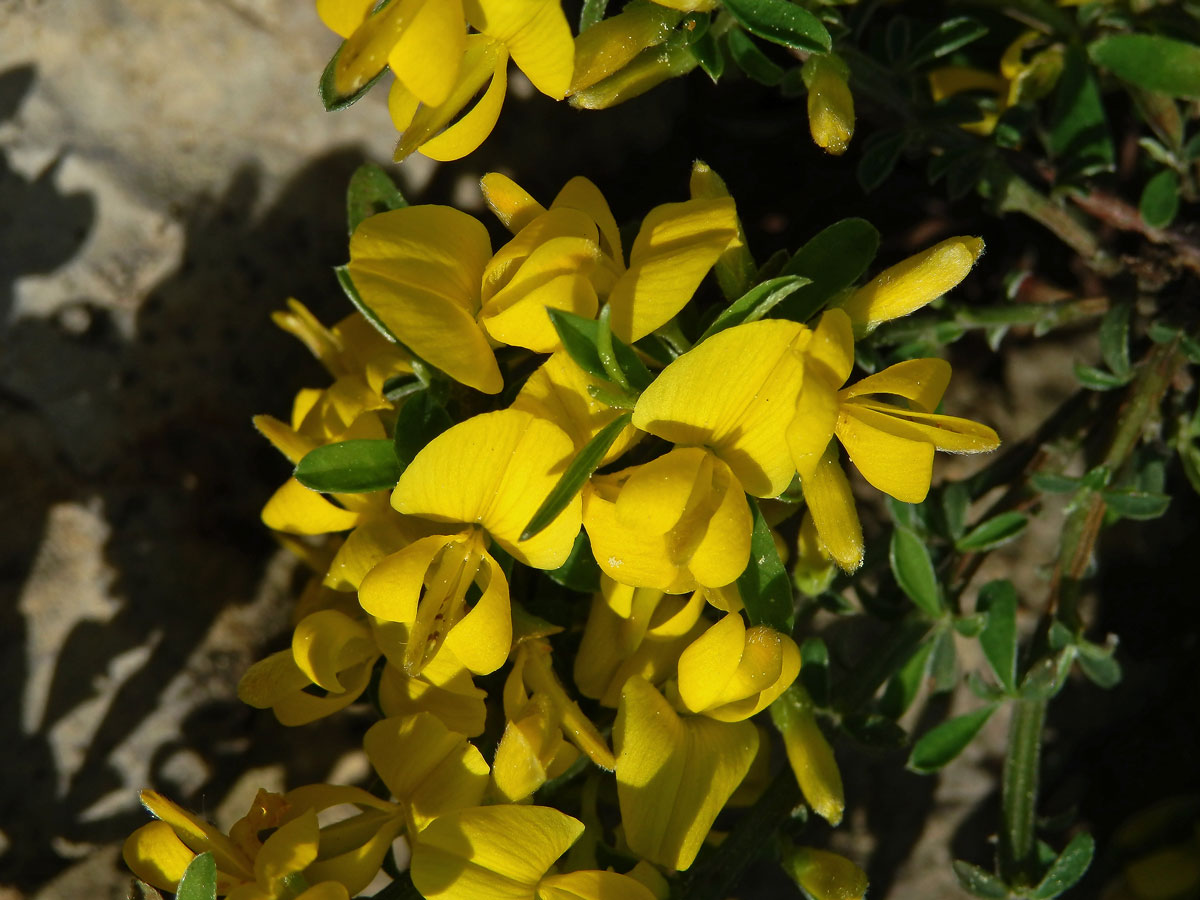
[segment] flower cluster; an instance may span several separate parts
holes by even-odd
[[[519,68],[536,90],[556,101],[566,98],[577,108],[594,109],[616,105],[726,53],[745,62],[748,53],[773,70],[777,68],[740,29],[738,19],[722,12],[718,0],[640,0],[574,34],[558,0],[317,0],[317,10],[323,22],[344,40],[325,72],[320,87],[328,109],[338,109],[353,102],[389,69],[394,77],[387,100],[391,118],[401,136],[394,153],[397,162],[417,151],[440,162],[461,158],[473,152],[495,128],[507,93],[509,61]],[[789,17],[802,16],[815,37],[789,38],[780,34],[778,22],[765,32],[751,24],[751,29],[775,42],[812,53],[802,68],[814,141],[833,154],[843,153],[854,129],[854,113],[845,63],[829,52],[829,35],[819,20],[804,10],[793,10]],[[728,31],[737,48],[718,48],[717,39]]]
[[[502,174],[484,176],[484,198],[512,237],[496,251],[483,224],[447,206],[405,206],[367,218],[353,231],[344,279],[360,311],[326,329],[296,301],[276,320],[309,346],[334,379],[328,387],[300,391],[288,422],[261,415],[256,426],[298,469],[263,509],[263,521],[304,559],[314,575],[296,610],[291,647],[254,664],[241,681],[241,698],[290,725],[312,722],[369,695],[382,717],[363,738],[382,791],[314,784],[280,796],[265,794],[227,837],[152,792],[143,799],[158,819],[129,838],[125,859],[144,880],[172,890],[193,855],[211,849],[229,897],[321,900],[358,894],[376,877],[394,840],[403,834],[411,850],[411,882],[428,899],[666,897],[666,875],[691,867],[723,809],[762,792],[771,743],[755,716],[774,723],[806,800],[835,825],[843,808],[841,776],[798,678],[802,658],[785,621],[765,616],[745,578],[783,543],[773,528],[805,507],[798,554],[854,570],[863,559],[863,537],[839,445],[868,483],[901,501],[920,502],[929,491],[934,450],[978,453],[999,443],[988,427],[937,412],[951,372],[944,360],[916,358],[852,381],[855,338],[942,295],[965,276],[983,248],[978,238],[954,237],[837,294],[803,321],[771,316],[785,307],[758,288],[708,317],[695,299],[713,267],[719,276],[746,259],[735,204],[711,169],[697,163],[688,200],[655,207],[644,217],[628,250],[604,195],[587,179],[573,178],[547,207]],[[861,872],[832,853],[802,849],[795,866],[817,895],[862,896]],[[539,803],[567,778],[584,784],[563,811]],[[394,3],[420,17],[456,5]],[[615,818],[600,784],[615,781]],[[794,292],[807,280],[782,278]],[[352,812],[328,823],[333,808]]]

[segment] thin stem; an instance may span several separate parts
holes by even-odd
[[[1003,773],[1002,790],[1002,810],[1004,827],[1000,837],[999,856],[999,872],[1010,886],[1035,884],[1037,876],[1035,822],[1041,743],[1047,700],[1015,700]]]

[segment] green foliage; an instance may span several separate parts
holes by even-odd
[[[959,755],[984,726],[996,709],[992,704],[963,715],[952,718],[940,724],[921,737],[914,745],[907,764],[911,770],[921,773],[931,773],[943,767]]]
[[[358,168],[351,177],[347,192],[347,209],[348,227],[351,234],[364,219],[372,215],[404,207],[408,204],[402,193],[393,180],[383,168],[373,163],[366,163]]]
[[[339,442],[317,447],[305,455],[295,469],[295,477],[301,484],[313,490],[328,493],[354,493],[384,490],[394,487],[404,467],[397,455],[391,440],[358,439]]]
[[[750,505],[754,520],[749,565],[736,582],[751,624],[767,624],[785,632],[790,632],[794,621],[794,610],[790,578],[780,557],[770,528],[763,516],[757,501],[748,496],[747,501]]]
[[[765,40],[794,49],[812,53],[821,53],[831,51],[832,41],[829,33],[819,19],[807,10],[785,0],[724,0],[723,6],[747,31]]]
[[[1200,99],[1200,47],[1195,44],[1155,34],[1113,34],[1095,41],[1088,46],[1088,54],[1096,64],[1105,68],[1121,79],[1146,90],[1186,99]]]
[[[890,566],[899,586],[918,608],[931,617],[940,618],[944,610],[943,601],[938,579],[925,543],[909,528],[897,524],[893,531],[889,553]]]
[[[212,852],[205,852],[196,856],[187,867],[180,881],[176,895],[176,900],[216,900],[217,892],[217,868]]]

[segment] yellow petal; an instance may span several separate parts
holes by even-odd
[[[832,436],[836,424],[839,405],[837,391],[852,371],[854,358],[852,326],[847,315],[840,310],[826,310],[805,349],[804,360],[805,366],[804,379],[797,398],[795,416],[788,425],[786,436],[793,464],[802,481],[811,476]]]
[[[963,418],[914,411],[864,399],[844,403],[842,408],[861,418],[871,416],[873,421],[884,421],[873,417],[877,415],[887,419],[886,428],[893,433],[915,440],[925,440],[940,450],[958,453],[972,453],[992,451],[999,446],[1000,441],[995,431],[986,425]]]
[[[600,254],[595,241],[574,237],[558,237],[543,243],[522,264],[505,287],[487,301],[480,314],[480,321],[493,339],[512,346],[524,347],[539,353],[553,352],[562,343],[548,315],[547,309],[564,310],[585,318],[594,318],[598,308],[596,292],[587,276]]]
[[[551,355],[543,365],[530,376],[512,404],[512,408],[521,410],[556,424],[569,435],[577,451],[582,449],[600,430],[618,417],[620,412],[593,398],[588,392],[588,387],[601,385],[601,380],[583,371],[567,352],[560,350]],[[619,458],[638,438],[640,433],[631,425],[623,430],[609,449],[601,463],[605,465]]]
[[[410,716],[423,711],[432,713],[449,729],[470,737],[477,736],[484,731],[486,712],[484,701],[486,693],[474,686],[469,673],[460,663],[456,663],[459,676],[445,685],[430,676],[441,660],[453,656],[444,646],[418,677],[409,676],[399,667],[392,665],[385,666],[380,682],[380,705],[387,716]]]
[[[867,891],[868,881],[866,873],[849,860],[837,854],[812,848],[800,847],[785,863],[805,892],[816,900],[862,900]]]
[[[466,31],[461,0],[424,0],[402,32],[388,55],[388,64],[394,73],[421,102],[436,106],[446,100],[457,79],[459,64],[466,45]]]
[[[677,12],[668,12],[661,4],[629,5],[619,13],[593,25],[579,35],[575,40],[574,75],[570,89],[572,93],[584,90],[616,72],[633,60],[643,49],[664,43],[681,17]]]
[[[434,559],[452,539],[446,536],[434,535],[415,542],[380,561],[363,579],[359,592],[359,602],[367,613],[390,622],[413,623],[416,618],[418,602],[426,573]]]
[[[273,654],[251,665],[241,677],[238,687],[238,697],[246,704],[259,709],[269,708],[289,694],[300,691],[312,683],[310,677],[299,669],[290,650],[284,650]]]
[[[750,722],[724,723],[701,717],[681,719],[656,689],[640,678],[631,678],[624,687],[614,730],[617,759],[616,771],[619,803],[627,844],[635,854],[665,867],[681,870],[689,868],[718,813],[747,773],[760,743],[757,731]]]
[[[796,686],[772,706],[772,716],[782,735],[788,760],[807,803],[833,826],[840,824],[844,810],[844,795],[842,779],[832,749],[820,729],[813,714],[811,701],[801,687]]]
[[[551,209],[564,208],[576,209],[585,213],[598,228],[601,241],[601,249],[609,258],[623,266],[624,260],[619,229],[617,223],[605,198],[597,186],[587,178],[580,176],[575,176],[566,183],[552,202]]]
[[[502,389],[502,379],[488,342],[473,317],[479,306],[481,278],[491,253],[487,230],[472,217],[447,207],[425,205],[402,208],[367,218],[355,231],[350,242],[351,261],[347,268],[364,301],[397,336],[417,354],[463,383],[490,394]]]
[[[144,790],[138,795],[144,807],[155,816],[172,828],[181,841],[195,853],[212,852],[219,871],[246,881],[253,880],[253,870],[242,851],[225,835],[209,823],[189,812],[156,791]]]
[[[264,842],[255,859],[256,879],[260,887],[269,888],[287,875],[302,871],[317,858],[319,834],[316,811],[310,809],[297,818],[281,826]]]
[[[688,711],[698,713],[715,704],[722,697],[727,683],[733,676],[743,653],[746,629],[740,614],[729,614],[710,628],[684,651],[679,660],[678,679],[680,696]]]
[[[376,772],[399,802],[407,806],[415,826],[419,830],[438,817],[481,802],[488,782],[489,768],[479,751],[462,735],[451,732],[431,713],[420,713],[416,715],[381,720],[369,729],[363,739],[364,749]]]
[[[302,892],[295,900],[349,900],[350,895],[344,885],[336,881],[326,881]]]
[[[839,399],[844,400],[872,394],[890,394],[903,397],[912,402],[917,410],[931,413],[937,408],[949,383],[951,372],[950,363],[936,357],[903,361],[864,378],[840,392]]]
[[[322,829],[321,858],[308,867],[304,876],[311,881],[335,881],[341,883],[351,895],[359,895],[378,874],[384,859],[396,838],[405,827],[404,815],[395,814],[391,815],[371,811],[349,820],[344,820]]]
[[[168,823],[157,821],[140,827],[125,840],[122,854],[126,865],[138,878],[160,889],[174,891],[186,868],[196,856],[178,837]]]
[[[387,64],[388,55],[404,29],[421,0],[396,0],[363,20],[340,48],[334,68],[333,82],[335,91],[342,97],[355,93],[381,72]]]
[[[924,306],[953,288],[967,275],[984,248],[983,240],[972,237],[952,237],[883,271],[870,282],[857,290],[842,304],[842,308],[850,317],[856,329],[870,330],[880,323],[906,315]]]
[[[560,208],[543,212],[524,225],[511,240],[504,244],[493,256],[485,268],[482,289],[482,299],[485,303],[510,283],[530,257],[539,251],[543,245],[558,238],[579,238],[595,244],[598,236],[597,227],[588,215],[582,211],[568,208]]]
[[[548,780],[547,768],[553,759],[556,748],[563,743],[561,733],[552,718],[546,700],[538,697],[527,713],[508,721],[495,753],[492,775],[496,793],[506,802],[515,803],[529,797]]]
[[[323,581],[326,586],[339,591],[356,591],[366,574],[378,563],[388,555],[427,535],[430,526],[422,520],[398,516],[390,507],[382,514],[364,514],[357,526],[346,538],[331,561]]]
[[[271,319],[278,327],[299,339],[330,373],[336,376],[347,373],[340,363],[341,348],[334,337],[306,307],[296,299],[290,298],[287,311],[276,311],[271,314]]]
[[[799,651],[791,638],[765,625],[745,629],[739,614],[733,613],[711,628],[684,651],[679,661],[678,691],[686,709],[726,722],[744,720],[765,708],[790,686],[798,674],[800,665]]]
[[[963,66],[946,66],[931,70],[928,74],[930,90],[933,100],[937,102],[955,94],[970,91],[987,91],[1003,97],[1009,87],[1006,79],[994,73]]]
[[[647,535],[620,522],[614,497],[608,497],[595,485],[588,485],[583,492],[582,519],[590,540],[593,554],[602,571],[610,578],[623,584],[656,589],[673,593],[682,593],[694,591],[697,586],[689,571],[672,561],[667,545],[667,535]]]
[[[854,362],[853,335],[852,323],[846,313],[839,309],[829,309],[824,312],[805,349],[806,366],[819,370],[824,378],[835,387],[840,387],[850,375]]]
[[[516,234],[537,217],[545,213],[546,209],[526,191],[510,178],[498,172],[489,172],[481,178],[480,184],[484,199],[489,208],[512,234]]]
[[[517,560],[537,568],[552,569],[564,564],[580,528],[581,501],[577,495],[547,528],[527,541],[517,542],[525,526],[552,489],[575,452],[570,438],[558,427],[519,410],[508,409],[476,416],[447,430],[424,447],[402,475],[392,496],[393,506],[401,512],[447,522],[478,523]]]
[[[664,369],[637,402],[632,422],[636,427],[677,444],[708,446],[729,466],[747,493],[761,497],[776,496],[788,486],[794,470],[786,438],[786,428],[793,416],[802,377],[802,362],[796,348],[806,342],[812,333],[799,324],[782,320],[761,320],[722,331],[693,348]]]
[[[338,673],[370,658],[379,656],[367,628],[335,610],[323,610],[308,615],[298,623],[293,633],[292,648],[293,656],[298,667],[317,686],[334,693],[342,693],[345,689],[338,678]]]
[[[512,625],[508,586],[502,568],[486,553],[480,572],[481,578],[487,579],[479,599],[468,613],[453,625],[445,640],[445,646],[472,672],[482,675],[497,670],[508,657],[512,641]]]
[[[855,118],[853,99],[843,71],[827,56],[811,56],[804,68],[808,90],[807,109],[811,134],[816,144],[833,155],[840,155],[845,152],[854,130]]]
[[[628,343],[638,340],[666,323],[688,303],[709,270],[729,245],[737,238],[738,222],[734,202],[729,198],[692,200],[658,206],[648,214],[642,224],[631,251],[629,268],[613,288],[609,297],[613,333]]]
[[[420,152],[428,158],[438,161],[451,161],[465,157],[479,147],[490,134],[499,118],[507,90],[507,54],[498,50],[486,91],[472,107],[451,125],[419,145]],[[418,134],[427,129],[423,108],[414,118],[414,124],[410,128]],[[398,161],[408,154],[402,149],[411,136],[407,130],[395,154]],[[429,121],[441,123],[441,114],[430,113]],[[449,102],[456,98],[452,95]]]
[[[389,115],[397,132],[404,133],[410,128],[418,110],[422,107],[419,99],[402,81],[398,79],[393,81],[388,94],[388,105]]]
[[[304,456],[318,445],[316,441],[301,435],[288,425],[269,415],[257,415],[252,420],[255,427],[277,449],[294,464],[298,463]]]
[[[802,483],[803,493],[821,541],[830,555],[845,571],[852,572],[861,565],[863,557],[863,537],[851,490],[838,458],[836,443],[831,441],[811,477]]]
[[[414,884],[426,900],[528,900],[534,896],[535,887],[549,868],[583,832],[585,826],[577,820],[547,807],[499,805],[461,810],[438,818],[422,832],[413,847],[411,871]]]
[[[262,522],[271,529],[297,534],[317,535],[350,529],[357,523],[359,517],[357,513],[336,506],[319,493],[306,488],[294,478],[290,478],[269,499],[262,512]]]
[[[326,26],[343,38],[348,38],[362,23],[374,5],[375,0],[316,0],[317,11],[321,20]]]
[[[935,447],[893,416],[855,403],[842,404],[837,430],[837,435],[855,466],[871,485],[903,502],[920,503],[926,498],[930,485]]]
[[[374,660],[369,660],[340,673],[340,681],[345,689],[343,693],[319,697],[302,690],[283,696],[273,704],[273,711],[278,721],[285,726],[295,726],[307,724],[340,711],[357,700],[365,690],[370,680]]]
[[[537,900],[655,900],[655,895],[648,887],[628,876],[609,871],[584,870],[549,876],[541,881],[537,889]]]
[[[562,99],[570,86],[574,62],[574,44],[570,28],[562,9],[560,0],[467,0],[466,5],[469,20],[478,30],[505,44],[514,61],[538,90],[554,99]]]

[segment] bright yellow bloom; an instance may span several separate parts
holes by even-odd
[[[600,592],[593,596],[591,608],[574,664],[574,679],[581,693],[611,708],[618,705],[623,685],[631,677],[638,676],[657,686],[674,675],[680,654],[708,625],[701,615],[705,606],[703,594],[698,590],[688,597],[667,595],[651,588],[634,588],[603,577]]]
[[[849,860],[837,854],[813,848],[801,847],[794,850],[784,861],[784,866],[807,894],[816,900],[862,900],[868,888],[867,876],[861,869]]]
[[[766,708],[795,681],[800,669],[799,649],[789,636],[763,624],[746,629],[740,613],[728,614],[699,637],[682,653],[678,663],[678,693],[684,710],[725,722],[735,722],[745,720]]]
[[[854,131],[855,119],[853,100],[848,83],[848,74],[844,63],[834,55],[811,55],[801,70],[808,90],[807,109],[811,134],[815,143],[830,154],[839,155],[845,152]]]
[[[793,466],[784,435],[794,411],[795,399],[803,376],[801,352],[812,334],[803,325],[783,320],[762,320],[723,330],[684,354],[663,370],[638,401],[633,418],[634,426],[679,445],[706,447],[729,467],[744,491],[758,497],[773,497],[784,491],[792,479]]]
[[[783,738],[788,760],[806,801],[813,810],[834,826],[840,823],[844,810],[844,793],[842,779],[832,749],[821,731],[814,714],[811,700],[801,685],[795,684],[771,705],[771,715]]]
[[[738,225],[734,202],[728,197],[704,198],[657,206],[647,214],[638,232],[626,266],[619,231],[608,204],[596,186],[583,177],[572,178],[551,204],[550,212],[569,208],[586,214],[597,226],[602,257],[593,275],[596,292],[612,309],[611,325],[614,335],[630,344],[667,323],[688,303],[711,267],[731,243],[737,241]],[[506,176],[490,172],[481,183],[488,204],[510,231],[519,232],[548,211]]]
[[[651,462],[607,476],[595,477],[584,494],[583,521],[591,540],[593,553],[603,572],[622,584],[660,589],[669,593],[688,593],[700,587],[722,587],[735,581],[744,571],[749,558],[753,520],[741,486],[728,465],[707,449],[679,447]]]
[[[618,799],[627,843],[634,853],[658,865],[682,871],[691,865],[718,813],[748,772],[758,750],[759,734],[749,721],[725,723],[702,716],[681,718],[655,688],[639,677],[631,677],[624,686],[614,730]]]
[[[580,528],[581,503],[577,496],[544,531],[527,540],[518,542],[525,525],[557,481],[574,450],[570,438],[556,426],[516,409],[478,415],[449,429],[422,449],[400,478],[391,501],[400,512],[462,527],[460,533],[422,539],[380,562],[363,580],[358,597],[368,613],[408,627],[404,666],[409,675],[418,675],[444,642],[467,668],[481,675],[496,670],[509,654],[512,632],[507,583],[502,570],[487,550],[489,538],[520,562],[536,568],[553,569],[564,564]],[[474,583],[482,593],[468,612],[466,594]]]
[[[637,880],[611,872],[580,871],[563,874],[553,873],[554,862],[580,837],[585,827],[577,820],[548,807],[502,805],[464,809],[437,819],[417,837],[413,845],[411,872],[414,885],[427,900],[613,900],[653,900],[654,894]]]
[[[1000,442],[992,428],[968,420],[934,413],[950,380],[950,365],[939,358],[904,361],[838,391],[853,367],[853,341],[850,319],[842,309],[826,310],[808,347],[804,383],[796,402],[796,415],[787,429],[787,439],[814,523],[827,550],[843,569],[853,570],[862,562],[862,534],[849,487],[830,439],[836,435],[863,476],[872,486],[904,502],[920,503],[930,488],[934,450],[968,453],[993,450]],[[878,399],[889,394],[903,398],[907,407]]]
[[[869,332],[882,322],[904,316],[924,306],[949,291],[965,278],[983,251],[984,245],[980,238],[959,236],[950,238],[883,271],[867,284],[857,289],[841,306],[853,323],[856,333]]]
[[[631,4],[621,11],[593,25],[576,37],[574,73],[570,94],[585,90],[618,71],[629,63],[644,49],[664,43],[682,17],[680,12],[666,10],[665,5]]]

